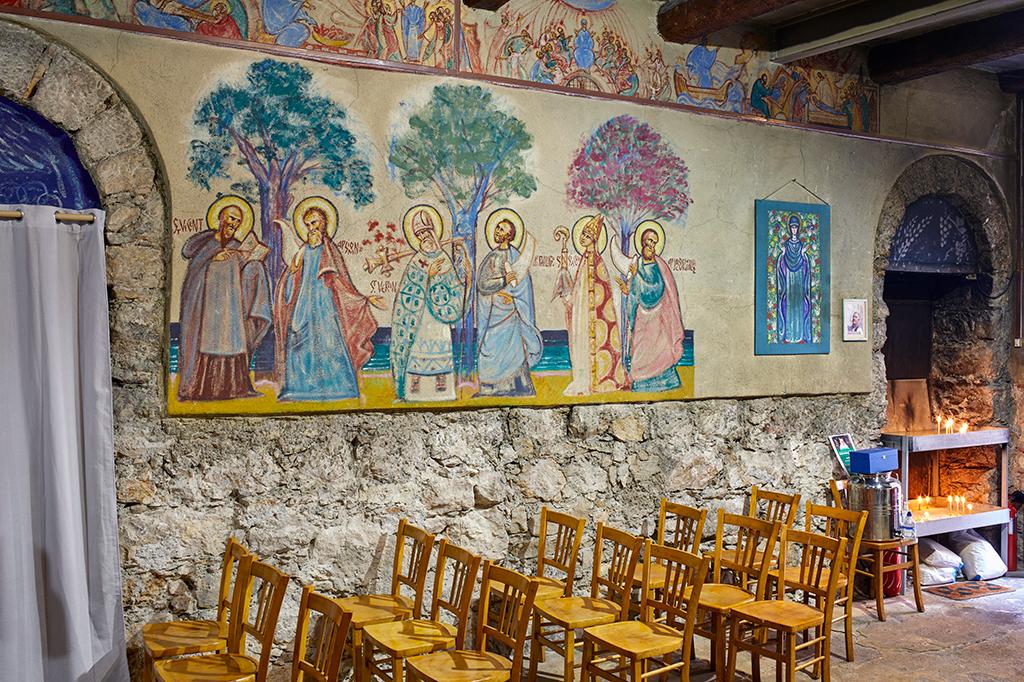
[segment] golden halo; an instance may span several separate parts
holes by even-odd
[[[254,220],[254,212],[250,203],[242,197],[237,195],[224,195],[211,204],[206,215],[206,224],[210,230],[219,230],[219,215],[223,209],[229,206],[237,206],[242,212],[242,221],[234,236],[238,241],[242,241],[253,228]]]
[[[434,232],[439,243],[441,241],[444,230],[443,220],[439,211],[432,206],[427,204],[422,204],[411,207],[406,213],[403,219],[403,231],[407,242],[417,253],[420,249],[420,240],[412,231],[412,227],[413,219],[417,213],[422,211],[427,213],[431,220],[434,226]]]
[[[577,220],[572,229],[572,242],[578,254],[583,255],[584,249],[580,243],[580,238],[583,228],[592,220],[597,216],[587,215]],[[607,245],[608,240],[607,229],[602,222],[601,230],[596,243],[595,247],[598,253],[603,253]]]
[[[657,236],[656,254],[660,256],[664,250],[666,240],[664,228],[661,224],[653,220],[648,220],[641,223],[635,228],[632,239],[634,252],[634,255],[642,254],[641,241],[643,233],[648,230],[652,230],[656,232]]]
[[[298,203],[293,212],[293,226],[296,233],[303,242],[307,241],[308,230],[302,218],[310,208],[318,208],[322,210],[326,217],[325,231],[328,239],[333,237],[337,229],[338,223],[338,211],[331,201],[321,196],[310,196]]]
[[[494,231],[497,225],[503,220],[507,220],[513,224],[515,228],[515,236],[510,244],[513,248],[520,249],[525,236],[525,227],[522,219],[517,212],[509,208],[501,208],[492,212],[485,222],[485,235],[488,246],[492,249],[496,248],[497,244],[494,238]]]

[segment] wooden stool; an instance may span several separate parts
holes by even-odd
[[[857,568],[855,573],[869,578],[876,601],[878,619],[885,622],[884,597],[884,589],[883,582],[885,574],[896,571],[901,571],[909,568],[912,572],[916,605],[919,612],[925,612],[921,590],[919,568],[919,553],[917,539],[895,539],[886,541],[863,540],[860,547],[859,560],[870,564],[868,569]],[[902,560],[890,565],[884,565],[884,555],[886,551],[896,552]]]

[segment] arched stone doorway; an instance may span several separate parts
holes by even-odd
[[[69,135],[80,161],[98,190],[99,207],[106,211],[106,249],[110,312],[116,473],[122,529],[131,515],[125,511],[153,492],[151,483],[140,481],[135,469],[149,454],[130,445],[140,432],[149,440],[160,440],[164,407],[163,360],[165,308],[164,286],[169,197],[153,139],[140,115],[109,78],[73,50],[47,35],[8,20],[0,20],[0,96],[41,117]],[[151,584],[125,573],[123,592],[130,658],[139,663],[135,622],[148,618],[148,612],[140,614],[139,602],[153,597]],[[122,543],[123,556],[130,557],[136,548]]]
[[[972,425],[1013,424],[1014,410],[1009,362],[1011,345],[1013,293],[1010,286],[1013,264],[1007,204],[994,180],[978,165],[957,156],[934,155],[916,161],[903,172],[886,198],[877,228],[874,259],[874,344],[877,392],[885,396],[889,379],[926,379],[928,399],[933,410]],[[951,451],[943,454],[942,467],[951,471],[942,484],[981,494],[992,490],[994,458],[991,452]],[[916,269],[906,251],[921,248],[922,266]],[[893,367],[916,363],[920,368],[904,376]],[[925,473],[912,469],[910,483],[912,494],[917,477]],[[947,249],[944,257],[934,255],[935,249]],[[894,239],[904,246],[893,253]],[[959,257],[949,246],[956,240]],[[929,230],[943,233],[926,235]]]

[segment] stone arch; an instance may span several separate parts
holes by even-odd
[[[961,212],[972,230],[977,245],[979,271],[992,277],[991,291],[997,295],[993,298],[977,296],[982,302],[977,335],[991,355],[986,389],[991,394],[992,420],[1005,424],[1013,423],[1013,406],[1009,367],[1009,353],[1011,345],[1012,292],[1010,288],[1013,266],[1011,247],[1010,219],[1006,200],[995,180],[978,165],[961,157],[950,155],[930,155],[915,161],[904,170],[886,197],[877,226],[873,268],[873,345],[875,372],[875,392],[883,406],[885,401],[885,368],[882,347],[886,338],[886,326],[889,310],[883,298],[885,275],[893,239],[907,207],[920,198],[940,195]]]

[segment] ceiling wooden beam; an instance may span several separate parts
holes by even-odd
[[[659,33],[668,42],[682,43],[693,42],[702,36],[741,24],[800,1],[801,0],[669,0],[658,11],[657,22]]]
[[[1024,52],[1024,8],[977,21],[966,23],[875,47],[869,52],[868,65],[871,78],[881,84],[897,83],[979,63],[1004,58]]]
[[[510,0],[462,0],[464,5],[470,8],[491,11],[495,11],[505,5]]]
[[[859,2],[809,16],[777,27],[774,32],[772,60],[782,64],[870,42],[942,28],[958,22],[977,20],[987,16],[1019,8],[1024,4],[1019,0],[904,0],[900,2]]]

